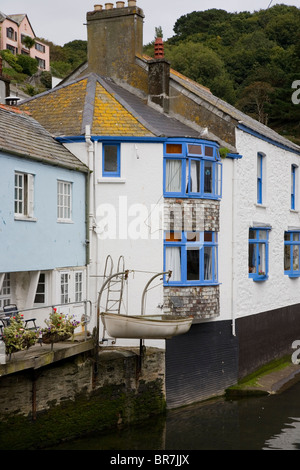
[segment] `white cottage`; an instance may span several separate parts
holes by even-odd
[[[112,259],[114,263],[113,273],[124,267],[130,271],[128,280],[125,284],[122,311],[129,314],[140,314],[143,288],[152,275],[172,270],[171,279],[161,278],[147,294],[146,312],[193,316],[193,325],[188,333],[166,341],[151,343],[166,349],[166,375],[167,403],[170,408],[223,393],[226,388],[267,361],[290,352],[292,343],[300,331],[298,289],[298,237],[300,227],[298,217],[298,185],[299,147],[212,95],[210,91],[173,70],[163,56],[161,44],[157,43],[155,59],[142,55],[144,13],[133,0],[126,5],[118,1],[115,8],[95,6],[95,10],[87,14],[88,44],[88,60],[57,88],[23,102],[21,108],[29,111],[76,156],[92,170],[89,186],[89,296],[96,316],[98,295]],[[132,340],[117,339],[116,345],[135,344]],[[109,339],[107,332],[101,330],[100,339]]]

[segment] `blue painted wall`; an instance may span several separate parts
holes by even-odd
[[[85,182],[85,174],[78,172],[0,153],[0,272],[9,272],[39,270],[46,270],[61,267],[81,266],[86,264],[86,252],[85,241],[86,237]],[[34,201],[34,212],[35,222],[14,220],[14,175],[15,171],[35,174]],[[72,223],[57,223],[57,179],[72,182]]]

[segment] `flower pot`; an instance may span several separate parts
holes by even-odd
[[[70,338],[73,335],[70,333],[60,334],[56,332],[48,332],[42,334],[42,342],[46,344],[50,344],[64,341]]]

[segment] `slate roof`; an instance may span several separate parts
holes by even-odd
[[[22,157],[29,158],[53,165],[59,166],[78,171],[87,172],[88,168],[61,144],[56,141],[42,125],[26,113],[21,111],[17,108],[9,107],[10,106],[0,105],[0,152],[5,152]]]
[[[171,78],[184,88],[188,92],[192,93],[201,101],[201,105],[216,113],[221,113],[225,116],[227,116],[236,121],[236,126],[238,127],[242,125],[246,127],[255,133],[279,144],[285,147],[287,147],[298,153],[300,152],[300,146],[285,138],[269,127],[252,118],[231,105],[212,94],[210,90],[204,87],[190,79],[171,69]]]
[[[55,137],[84,135],[86,125],[90,125],[92,135],[102,136],[165,137],[185,137],[200,138],[199,132],[175,119],[168,116],[147,105],[144,100],[117,84],[111,79],[98,76],[92,73],[86,76],[59,86],[51,90],[22,101],[19,106],[22,110],[27,110]]]

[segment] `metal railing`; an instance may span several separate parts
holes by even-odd
[[[60,304],[53,304],[45,306],[34,307],[28,308],[21,308],[17,307],[17,312],[20,313],[30,312],[43,310],[48,309],[52,309],[52,310],[59,307],[67,307],[73,305],[80,305],[84,304],[84,315],[83,313],[84,319],[80,322],[84,324],[84,336],[85,342],[87,339],[87,324],[91,321],[92,317],[92,302],[88,300],[84,300],[82,301],[72,302]],[[5,311],[1,311],[0,316],[1,316],[5,315]],[[89,316],[88,313],[88,304],[89,306]]]

